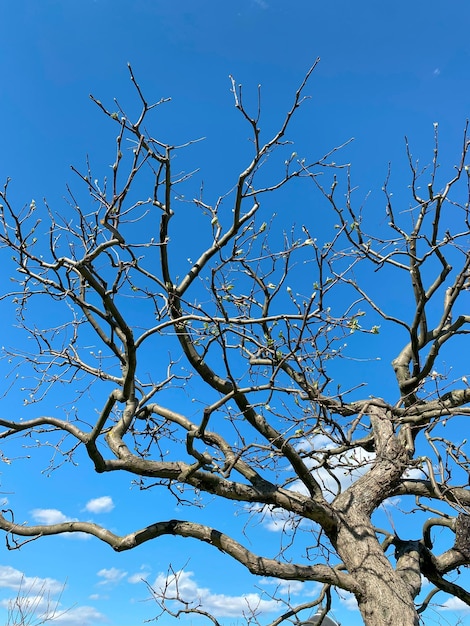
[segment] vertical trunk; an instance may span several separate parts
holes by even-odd
[[[401,626],[418,626],[419,618],[413,600],[419,591],[421,581],[419,571],[410,566],[405,555],[405,561],[396,570],[385,555],[375,533],[371,520],[372,513],[388,495],[407,467],[408,451],[406,446],[394,429],[393,421],[381,407],[371,406],[369,414],[373,431],[376,457],[373,467],[334,500],[333,505],[338,515],[337,533],[334,542],[337,551],[348,571],[360,585],[361,592],[357,600],[364,622],[366,626],[389,626],[397,624]]]
[[[366,626],[390,626],[396,624],[403,626],[418,626],[419,618],[414,605],[415,586],[411,585],[401,573],[393,568],[380,546],[369,518],[352,507],[349,511],[345,512],[340,523],[336,540],[336,548],[350,574],[354,577],[361,587],[361,595],[357,599],[360,611]]]

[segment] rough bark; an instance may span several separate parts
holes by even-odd
[[[374,529],[369,519],[353,506],[345,513],[339,528],[336,543],[337,549],[342,558],[347,570],[356,579],[361,591],[355,595],[365,626],[388,626],[399,623],[401,626],[417,626],[419,619],[414,603],[414,595],[415,587],[411,586],[400,569],[394,569],[377,540]],[[401,616],[398,623],[397,616]]]
[[[410,557],[406,554],[402,555],[398,567],[394,569],[378,540],[370,516],[380,502],[384,500],[400,479],[406,466],[408,452],[394,432],[392,421],[389,413],[379,407],[372,406],[369,410],[375,445],[376,457],[373,467],[353,485],[336,499],[334,506],[338,516],[337,534],[333,539],[335,547],[342,559],[347,570],[358,583],[361,591],[356,598],[366,626],[389,626],[396,623],[396,616],[400,615],[400,626],[417,626],[418,616],[413,600],[421,588],[410,568]]]

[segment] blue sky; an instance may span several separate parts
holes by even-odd
[[[444,162],[458,158],[465,119],[470,115],[470,48],[468,42],[469,2],[462,0],[379,3],[371,1],[337,2],[263,0],[201,1],[119,0],[3,0],[1,8],[0,66],[1,74],[0,178],[12,177],[12,195],[19,205],[46,197],[56,207],[62,202],[66,183],[75,183],[70,165],[82,168],[88,153],[94,166],[103,173],[113,158],[115,131],[89,99],[90,93],[107,103],[115,97],[131,108],[134,102],[126,65],[130,61],[149,100],[172,96],[159,118],[161,138],[177,143],[204,136],[207,142],[191,148],[191,157],[200,168],[209,193],[224,193],[245,158],[248,132],[233,106],[228,74],[244,84],[248,99],[254,100],[258,83],[262,84],[263,126],[268,133],[281,120],[302,77],[318,55],[321,59],[307,90],[312,97],[291,130],[298,152],[319,155],[353,137],[344,158],[353,163],[354,180],[364,195],[372,189],[371,201],[379,197],[389,160],[393,163],[394,184],[398,187],[408,184],[403,136],[408,134],[414,153],[426,161],[432,158],[434,123],[438,121]],[[175,570],[186,570],[181,581],[188,594],[199,594],[227,625],[236,624],[247,601],[245,595],[259,593],[252,578],[226,557],[188,540],[164,539],[119,555],[93,539],[56,537],[33,542],[12,553],[0,546],[0,621],[5,600],[15,595],[19,582],[33,593],[44,583],[56,599],[65,584],[60,604],[70,610],[57,622],[58,626],[84,626],[101,623],[116,626],[138,625],[158,613],[141,581],[158,582],[166,573],[169,562]],[[78,466],[65,466],[51,473],[40,473],[49,458],[43,449],[21,450],[16,461],[3,469],[2,486],[9,503],[25,519],[43,522],[78,518],[96,521],[124,533],[155,521],[163,509],[168,517],[176,516],[173,500],[165,494],[138,491],[125,476],[97,476],[81,457]],[[450,610],[428,616],[426,623],[470,624],[470,615]],[[348,598],[339,603],[335,615],[345,625],[356,626],[362,622]],[[280,540],[277,520],[260,527],[254,534],[261,547]],[[0,405],[2,417],[22,411],[21,392],[16,386]],[[291,593],[302,601],[315,591],[314,586],[292,585]],[[228,514],[214,503],[210,515],[202,508],[198,514],[199,522]],[[379,347],[387,364],[394,349],[381,337]],[[192,254],[190,236],[183,233],[184,256]],[[3,326],[3,344],[15,331]],[[265,598],[266,622],[273,606]],[[2,291],[9,282],[5,272],[0,278]],[[241,512],[232,524],[245,523]]]

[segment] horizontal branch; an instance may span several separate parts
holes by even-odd
[[[470,506],[470,489],[462,487],[454,487],[444,484],[437,483],[441,497],[437,497],[435,488],[430,480],[406,479],[401,481],[397,487],[393,491],[389,496],[406,495],[411,495],[429,498],[434,500],[438,499],[465,506]]]
[[[404,409],[394,409],[395,415],[399,416],[403,422],[412,422],[416,424],[422,424],[427,423],[430,419],[442,417],[448,415],[462,415],[469,414],[470,408],[463,406],[470,403],[470,388],[462,389],[455,389],[443,395],[438,399],[422,403],[418,402]]]
[[[67,432],[75,437],[80,441],[85,442],[87,439],[87,434],[68,421],[52,417],[40,417],[29,420],[18,422],[1,418],[0,419],[0,425],[6,428],[7,430],[0,432],[0,439],[6,438],[19,432],[26,431],[32,431],[36,428],[43,427],[50,427],[57,430],[62,430]]]
[[[439,558],[434,558],[430,554],[421,558],[423,575],[439,589],[461,600],[470,606],[470,593],[465,589],[459,585],[443,578],[441,574],[442,569],[446,570],[440,567]],[[451,569],[449,566],[448,570],[453,569],[461,565],[467,564],[462,558],[462,554],[459,563],[456,559]]]
[[[90,522],[72,521],[49,525],[26,526],[10,522],[0,513],[0,528],[8,533],[24,537],[37,537],[82,532],[96,537],[113,548],[117,553],[132,549],[150,540],[166,535],[170,535],[193,538],[210,544],[242,564],[254,575],[280,578],[286,580],[315,581],[333,585],[354,593],[359,593],[359,586],[350,575],[325,565],[316,565],[308,566],[282,562],[257,555],[229,536],[211,527],[196,523],[178,520],[172,520],[155,523],[137,531],[121,536],[115,534],[105,528]]]

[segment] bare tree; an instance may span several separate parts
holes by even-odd
[[[120,536],[96,524],[78,521],[47,525],[19,525],[9,510],[0,519],[10,549],[34,538],[76,531],[93,535],[120,552],[165,535],[194,538],[222,551],[259,576],[323,583],[322,599],[334,588],[355,594],[365,625],[372,626],[395,624],[414,625],[438,591],[470,603],[470,594],[448,576],[470,563],[469,460],[451,425],[469,416],[470,389],[456,351],[463,351],[470,320],[465,308],[470,274],[469,172],[466,163],[469,146],[466,130],[457,163],[446,180],[439,166],[438,134],[430,167],[421,169],[407,146],[411,178],[409,199],[392,197],[390,175],[384,186],[385,210],[357,207],[348,164],[337,164],[339,146],[320,158],[307,160],[293,152],[286,133],[302,102],[314,66],[308,72],[278,130],[265,140],[260,129],[260,109],[253,116],[244,104],[241,87],[231,80],[235,105],[250,130],[252,143],[245,168],[216,200],[205,198],[202,185],[192,202],[186,200],[196,177],[179,168],[176,156],[191,144],[176,146],[158,140],[147,129],[148,115],[166,102],[149,105],[129,68],[142,110],[132,119],[116,101],[112,109],[93,99],[118,130],[116,154],[110,178],[101,185],[90,170],[78,174],[93,203],[80,203],[70,190],[70,205],[61,212],[32,203],[20,210],[11,205],[7,182],[1,194],[1,243],[17,266],[16,289],[2,297],[17,299],[18,321],[35,344],[31,352],[5,348],[8,358],[33,376],[28,403],[39,403],[49,395],[80,389],[69,412],[24,419],[1,418],[1,438],[17,445],[19,433],[46,439],[71,460],[78,447],[85,450],[96,472],[129,472],[144,489],[168,489],[179,502],[194,502],[205,494],[241,505],[254,516],[272,516],[284,525],[283,543],[275,559],[257,553],[220,528],[209,527],[187,519],[156,519],[151,525]],[[290,184],[305,184],[304,224],[278,230],[269,198]],[[376,512],[392,497],[401,499],[400,509],[387,509],[391,518],[405,510],[427,515],[416,535],[404,536],[376,527]],[[378,334],[397,347],[390,380],[372,381],[373,363],[360,359],[376,357]],[[29,321],[38,312],[37,299],[50,299],[58,318],[47,328]],[[300,621],[306,607],[290,604],[274,624]],[[193,228],[192,248],[200,250],[189,264],[179,240]],[[291,553],[303,531],[311,538],[303,556],[294,561]],[[202,607],[187,605],[172,585],[169,596],[182,602],[182,611],[197,611],[217,623]],[[95,418],[81,408],[85,391],[99,403]],[[448,546],[433,545],[435,527],[448,529]],[[423,575],[435,586],[427,598],[417,601]],[[292,207],[286,206],[280,224],[287,225]],[[197,403],[188,403],[188,389],[197,394]]]
[[[23,579],[19,586],[16,596],[8,601],[8,609],[6,626],[39,626],[59,620],[69,611],[60,608],[60,603],[62,590],[57,599],[52,598],[46,582],[34,580],[28,584]]]

